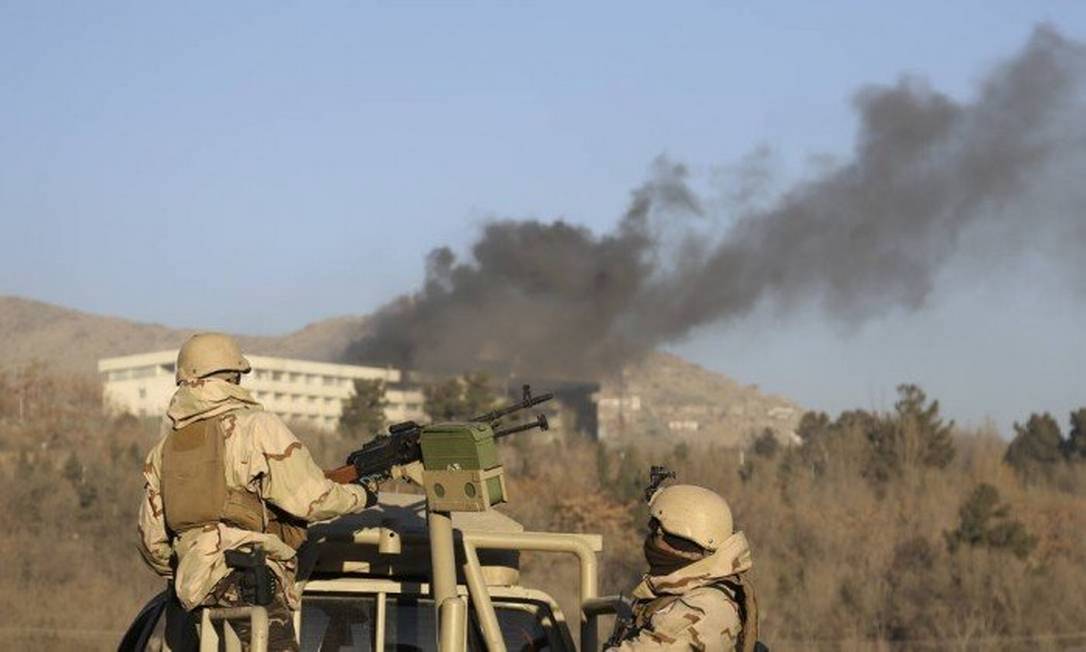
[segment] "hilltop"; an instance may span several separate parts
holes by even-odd
[[[790,441],[804,411],[799,405],[783,397],[765,394],[756,386],[742,384],[723,374],[707,369],[669,353],[654,352],[640,362],[628,365],[621,372],[603,380],[599,396],[600,438],[626,440],[634,438],[669,435],[690,441],[710,441],[732,445],[742,445],[768,428],[782,441]]]
[[[82,373],[95,373],[98,358],[177,348],[196,329],[190,328],[177,328],[88,313],[28,299],[7,296],[0,298],[0,367],[41,361],[60,371]],[[350,341],[365,332],[367,321],[365,316],[344,316],[312,323],[297,331],[281,336],[238,336],[245,350],[255,353],[324,361],[335,361],[341,358]]]

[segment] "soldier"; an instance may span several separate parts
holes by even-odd
[[[653,652],[667,650],[692,650],[700,652],[745,651],[756,650],[757,614],[752,587],[742,577],[753,565],[748,541],[742,532],[733,532],[733,519],[727,502],[715,492],[694,485],[674,485],[658,491],[650,499],[649,532],[644,543],[644,553],[650,569],[634,591],[632,609],[626,618],[620,617],[606,649],[621,652]]]
[[[144,560],[160,575],[169,579],[178,604],[188,613],[200,606],[237,606],[266,602],[269,619],[269,650],[297,650],[291,613],[301,605],[294,583],[297,549],[305,539],[305,524],[363,510],[376,502],[374,487],[338,484],[326,479],[306,448],[278,417],[268,412],[239,384],[241,375],[252,369],[233,338],[215,332],[193,335],[180,349],[176,366],[177,389],[166,412],[172,426],[147,457],[144,469],[145,495],[139,515],[139,548]],[[193,644],[192,618],[177,618],[167,618],[167,640],[174,651]],[[248,621],[231,622],[245,647],[249,639]]]

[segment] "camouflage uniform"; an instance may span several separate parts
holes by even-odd
[[[694,650],[700,652],[735,651],[741,630],[740,605],[741,598],[737,595],[738,575],[751,568],[751,553],[746,537],[740,532],[733,535],[713,554],[667,575],[659,576],[646,575],[633,592],[635,622],[631,635],[610,651],[635,652]]]
[[[340,485],[326,479],[308,451],[277,416],[267,412],[239,385],[213,377],[181,381],[168,410],[174,432],[202,420],[218,418],[223,438],[223,454],[227,488],[242,489],[258,497],[267,510],[270,504],[289,515],[310,523],[361,510],[376,501],[372,493],[359,485]],[[268,609],[274,623],[300,606],[300,597],[293,581],[297,563],[295,550],[274,534],[237,528],[220,522],[172,534],[167,528],[161,483],[164,437],[148,455],[144,469],[145,493],[139,516],[139,548],[144,560],[160,575],[170,579],[181,606],[190,611],[199,606],[237,606],[239,597],[230,577],[237,577],[226,564],[223,551],[261,544],[282,593]],[[270,649],[284,649],[287,643],[282,641]],[[288,649],[295,645],[292,634]],[[292,632],[290,622],[282,623]]]
[[[293,614],[286,602],[284,593],[279,590],[271,604],[266,606],[268,621],[268,649],[272,651],[281,650],[298,650],[293,625]],[[240,577],[238,573],[230,573],[216,584],[206,600],[211,605],[223,607],[245,606],[247,604],[243,597],[243,590],[240,585]],[[242,619],[229,623],[242,644],[242,649],[247,649],[251,634],[250,621]]]
[[[753,566],[749,542],[742,532],[735,532],[730,507],[722,497],[711,490],[693,485],[675,485],[654,492],[649,501],[650,522],[643,550],[650,569],[633,592],[632,618],[619,618],[608,649],[623,652],[644,652],[694,650],[700,652],[751,651],[757,642],[757,609],[752,588],[742,577]]]

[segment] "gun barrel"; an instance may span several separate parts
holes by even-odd
[[[537,396],[528,396],[523,400],[514,404],[472,418],[471,421],[476,422],[490,422],[512,413],[522,410],[530,408],[553,399],[554,397],[553,393],[548,393]]]
[[[545,415],[539,413],[536,420],[522,424],[501,429],[494,431],[494,439],[499,439],[509,435],[537,428],[543,431],[549,430],[549,424]]]
[[[424,427],[414,422],[407,421],[389,426],[389,434],[376,436],[362,447],[348,456],[346,465],[325,471],[325,476],[333,481],[344,484],[360,481],[388,479],[394,466],[408,464],[422,459],[421,437]],[[471,419],[472,422],[484,422],[494,429],[496,420],[511,413],[526,409],[553,399],[554,395],[550,393],[532,397],[529,386],[525,385],[523,399],[519,402]],[[494,430],[494,437],[499,438],[534,428],[545,430],[549,427],[545,415],[540,414],[535,421]]]

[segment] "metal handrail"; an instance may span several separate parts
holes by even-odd
[[[214,621],[224,621],[223,634],[226,652],[240,652],[241,648],[240,641],[228,621],[246,619],[250,620],[250,652],[267,652],[269,623],[266,607],[260,606],[239,606],[237,607],[204,607],[201,618],[200,641],[200,652],[216,652],[218,648],[218,635],[213,626]]]
[[[582,611],[587,615],[596,616],[613,614],[616,613],[617,606],[621,599],[621,595],[609,595],[593,598],[585,601],[581,606]]]
[[[598,561],[596,555],[602,548],[602,540],[598,535],[567,533],[537,532],[493,532],[465,531],[457,529],[465,560],[462,568],[471,600],[477,615],[488,652],[505,652],[504,642],[479,559],[478,549],[566,553],[576,555],[579,563],[579,577],[580,646],[581,652],[594,652],[598,647],[598,617],[602,612],[595,606],[598,599]],[[397,538],[395,531],[383,527],[359,529],[349,538],[354,544],[377,546],[384,553],[399,554],[404,544],[431,543],[423,532],[401,532]]]
[[[527,551],[568,553],[578,556],[580,573],[578,610],[581,615],[581,630],[580,634],[581,652],[595,652],[598,645],[598,629],[597,614],[584,611],[583,606],[598,597],[598,563],[596,552],[600,547],[599,538],[583,535],[532,532],[508,533],[464,532],[462,538],[465,557],[464,572],[488,649],[492,652],[504,652],[505,648],[495,612],[484,583],[477,553],[477,549],[497,549]]]

